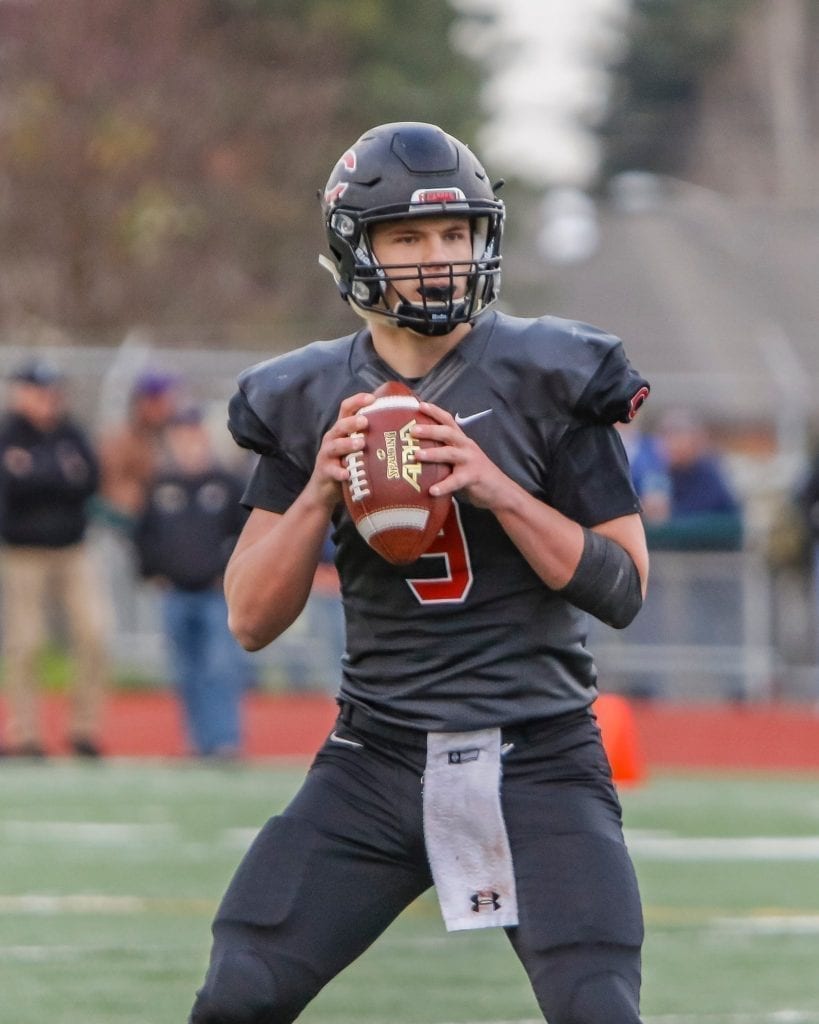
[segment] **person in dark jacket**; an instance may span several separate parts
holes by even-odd
[[[650,550],[742,550],[744,536],[742,505],[734,490],[719,453],[711,441],[707,427],[692,409],[670,409],[661,418],[659,433],[659,450],[665,459],[670,489],[670,505],[668,517],[664,520],[648,522],[646,530]]]
[[[56,600],[63,614],[71,642],[75,670],[68,738],[72,751],[79,756],[99,757],[100,714],[108,676],[107,605],[85,537],[88,520],[87,503],[98,487],[98,459],[85,432],[67,411],[63,373],[46,361],[37,358],[18,367],[10,376],[9,408],[0,426],[0,543],[2,547],[2,618],[7,710],[5,753],[37,757],[45,756],[37,705],[37,659],[47,638],[50,605]]]
[[[804,514],[805,533],[807,534],[807,548],[809,553],[814,595],[816,653],[819,661],[819,447],[813,455],[811,464],[797,494],[797,500]]]
[[[239,755],[241,747],[241,701],[249,675],[246,655],[233,638],[227,626],[227,609],[222,588],[223,571],[247,515],[240,504],[245,482],[216,462],[206,424],[199,409],[187,406],[173,416],[167,427],[168,464],[158,473],[149,489],[145,508],[137,520],[134,535],[142,576],[156,580],[163,588],[163,617],[171,674],[183,708],[190,749],[197,756],[231,758]]]

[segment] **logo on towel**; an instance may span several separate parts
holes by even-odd
[[[480,913],[484,911],[497,911],[501,907],[499,894],[491,889],[482,889],[472,894],[470,898],[472,905],[472,911],[476,913]]]
[[[478,748],[463,750],[452,750],[448,752],[448,763],[452,765],[478,761],[480,752]]]

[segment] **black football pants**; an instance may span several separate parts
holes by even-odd
[[[267,822],[242,861],[215,916],[210,967],[191,1014],[190,1024],[290,1024],[325,984],[369,947],[403,909],[432,884],[423,839],[421,791],[425,758],[424,735],[379,725],[347,707],[315,760],[303,786],[283,813]],[[502,805],[514,861],[520,924],[506,930],[549,1024],[639,1024],[640,955],[642,918],[636,878],[622,838],[620,808],[594,718],[583,711],[503,731],[503,743],[513,744],[504,757]]]

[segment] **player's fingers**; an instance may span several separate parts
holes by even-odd
[[[452,424],[444,424],[416,423],[412,429],[413,436],[419,440],[431,440],[443,444],[455,444],[459,439],[467,437],[455,424],[453,419]]]
[[[419,404],[419,411],[429,416],[437,422],[443,425],[457,428],[455,419],[449,412],[432,403],[421,401]]]
[[[461,491],[466,491],[470,483],[470,474],[465,472],[462,467],[453,466],[452,472],[441,480],[430,486],[429,493],[434,497],[444,496],[450,494],[455,494]]]
[[[368,429],[369,423],[367,417],[359,414],[349,415],[338,420],[331,429],[328,436],[339,437],[347,437],[353,435],[361,435]]]
[[[358,413],[360,409],[370,404],[374,401],[374,397],[372,393],[368,392],[360,392],[342,401],[340,405],[339,412],[338,421],[353,416]]]
[[[339,410],[339,417],[329,431],[327,436],[340,437],[345,437],[366,431],[369,425],[366,416],[361,415],[359,410],[373,401],[372,393],[361,392],[342,401]],[[354,448],[346,448],[342,454],[347,454]]]
[[[343,459],[351,453],[362,450],[366,442],[363,432],[354,427],[347,431],[337,433],[333,430],[329,431],[324,437],[322,445],[322,454],[331,460],[337,461]]]
[[[433,446],[424,448],[417,448],[414,453],[414,457],[417,461],[435,463],[453,464],[463,462],[465,457],[463,451],[455,447],[443,444]]]

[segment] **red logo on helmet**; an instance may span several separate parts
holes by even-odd
[[[333,206],[339,201],[346,191],[350,182],[342,181],[332,186],[327,188],[324,193],[324,202],[329,206]],[[354,150],[347,150],[338,162],[345,171],[350,172],[355,172],[357,165],[357,159]]]
[[[461,202],[465,202],[466,198],[462,190],[458,188],[417,189],[411,196],[411,203],[416,204],[440,204]]]
[[[324,201],[329,206],[333,206],[339,201],[346,191],[349,185],[349,182],[340,182],[324,191]]]

